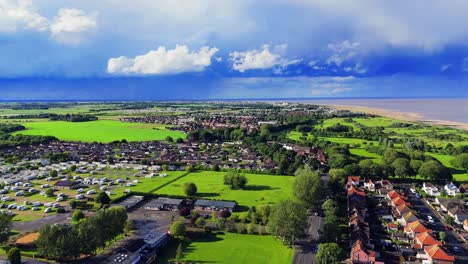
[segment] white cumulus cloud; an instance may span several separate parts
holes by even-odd
[[[51,26],[51,31],[53,35],[57,35],[63,33],[79,33],[88,31],[92,31],[97,25],[96,21],[97,13],[86,14],[83,10],[63,8],[58,11],[58,15],[55,19]]]
[[[270,51],[269,45],[263,45],[261,49],[250,50],[241,52],[237,51],[232,52],[229,54],[232,64],[232,68],[240,72],[244,72],[247,70],[255,70],[270,69],[276,67],[275,73],[281,73],[283,69],[292,64],[296,64],[302,61],[301,59],[291,60],[286,59],[280,54],[284,53],[287,47],[286,43],[281,45],[278,45],[273,48],[273,52]]]
[[[131,74],[142,75],[171,74],[187,72],[198,72],[202,71],[207,67],[211,65],[211,59],[218,49],[214,47],[211,48],[207,46],[202,47],[197,51],[190,51],[186,45],[176,45],[175,49],[167,49],[163,46],[158,47],[158,49],[149,51],[147,54],[137,56],[133,58],[129,58],[124,56],[108,59],[107,72],[111,74]]]
[[[32,0],[0,0],[0,32],[15,32],[23,29],[39,31],[44,31],[48,29],[48,20],[44,17],[37,13],[32,4]]]

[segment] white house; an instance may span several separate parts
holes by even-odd
[[[364,188],[368,189],[370,191],[374,192],[375,190],[375,184],[371,181],[373,180],[368,179],[370,180],[364,182]]]
[[[423,185],[422,190],[426,193],[431,196],[439,196],[441,195],[438,187],[437,187],[430,183],[426,183],[426,181]]]
[[[445,185],[444,188],[444,189],[447,194],[447,195],[452,196],[456,196],[459,192],[460,194],[460,191],[458,187],[451,182],[450,183]]]

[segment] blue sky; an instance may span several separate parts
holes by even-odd
[[[215,0],[188,1],[176,0],[74,0],[0,0],[0,100],[38,99],[188,99],[338,97],[409,97],[426,96],[445,97],[468,97],[468,21],[466,17],[468,1],[456,0],[451,1],[421,0],[410,1],[316,0],[223,1]]]

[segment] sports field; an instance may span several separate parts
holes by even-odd
[[[244,174],[248,179],[246,190],[231,190],[228,186],[223,184],[223,178],[226,172],[200,171],[196,171],[156,191],[156,193],[163,194],[184,195],[182,186],[186,182],[193,182],[196,184],[198,191],[197,193],[199,197],[204,197],[209,199],[226,200],[235,200],[240,206],[257,206],[275,203],[283,199],[289,198],[292,194],[292,185],[295,177],[287,176],[282,176],[255,174]]]
[[[141,124],[131,123],[109,120],[100,120],[88,122],[75,122],[55,121],[37,122],[23,123],[27,130],[16,133],[27,135],[33,135],[54,136],[61,140],[70,141],[93,142],[98,142],[107,143],[112,141],[125,139],[128,141],[141,141],[164,140],[168,135],[175,139],[180,138],[185,138],[185,134],[179,131],[167,130],[163,126],[155,124]]]
[[[228,233],[218,234],[215,239],[201,240],[190,243],[188,247],[184,249],[183,256],[183,260],[192,263],[236,263],[277,264],[291,263],[293,255],[293,250],[283,245],[280,241],[269,235],[262,236],[258,235],[251,235]]]

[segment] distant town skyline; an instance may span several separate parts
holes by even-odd
[[[31,1],[25,0],[0,0],[0,100],[58,100],[63,99],[88,100],[95,99],[123,100],[274,98],[378,97],[468,97],[468,22],[465,17],[468,1],[349,1],[327,0],[218,1],[212,0],[195,1],[159,0],[116,1],[66,0]]]

